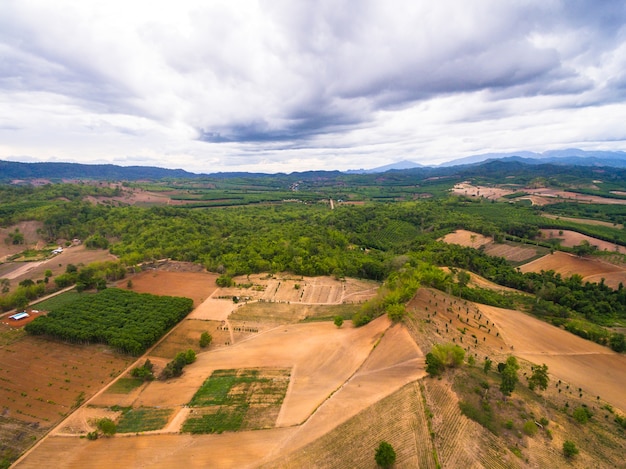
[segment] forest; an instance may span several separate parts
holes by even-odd
[[[356,277],[384,281],[406,267],[424,270],[423,265],[442,266],[474,272],[494,282],[536,296],[536,301],[527,303],[456,281],[420,277],[416,280],[472,300],[503,306],[515,305],[622,352],[624,335],[608,332],[607,327],[626,324],[626,292],[621,285],[616,291],[601,283],[583,283],[579,277],[563,278],[553,272],[523,274],[503,258],[491,257],[480,250],[442,243],[438,240],[446,234],[461,228],[492,237],[498,242],[512,242],[583,254],[582,248],[565,248],[556,241],[539,237],[540,228],[571,230],[626,247],[626,231],[619,225],[626,220],[624,206],[562,202],[541,206],[515,202],[509,198],[498,201],[452,194],[448,190],[475,171],[475,179],[484,182],[503,180],[503,165],[495,162],[463,172],[452,172],[433,179],[430,171],[392,171],[379,175],[349,175],[341,173],[319,173],[288,175],[241,175],[213,179],[157,180],[150,182],[51,184],[40,186],[0,186],[0,226],[6,227],[23,220],[37,220],[43,223],[43,235],[50,240],[81,238],[91,248],[107,248],[120,259],[118,263],[82,267],[54,278],[54,287],[76,284],[79,289],[105,289],[106,283],[123,277],[125,269],[147,261],[166,258],[196,263],[220,274],[223,282],[237,275],[288,271],[298,275]],[[546,172],[538,177],[541,167],[524,167],[516,173],[506,172],[508,183],[549,183],[558,187],[587,187],[598,174],[592,169],[580,168],[568,173],[566,169],[540,164]],[[149,190],[168,193],[171,200],[187,201],[191,204],[143,206],[119,203],[119,197],[127,190],[142,191]],[[626,179],[621,169],[605,174],[608,186],[595,192],[608,193]],[[28,285],[11,294],[21,298],[41,295],[42,286]],[[587,217],[610,222],[605,225],[587,224],[559,217]],[[137,351],[149,341],[141,338],[139,346],[126,347]],[[360,323],[377,313],[362,313]],[[601,333],[591,333],[590,324],[599,326]],[[220,207],[199,205],[223,201]],[[11,306],[8,296],[2,299],[5,308]],[[332,210],[327,199],[337,200]],[[614,253],[595,253],[599,255],[625,256]],[[88,198],[101,200],[96,204]]]

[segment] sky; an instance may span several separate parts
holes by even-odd
[[[25,162],[53,161],[157,166],[206,173],[234,171],[291,172],[295,171],[372,168],[404,160],[430,165],[476,154],[525,150],[538,152],[567,148],[590,150],[626,150],[626,3],[622,0],[436,0],[181,0],[171,1],[149,0],[0,0],[0,159]]]

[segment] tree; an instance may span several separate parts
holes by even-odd
[[[98,429],[105,435],[110,436],[114,435],[116,432],[116,425],[111,419],[107,418],[103,418],[99,420],[98,419],[97,425]]]
[[[343,318],[340,316],[335,316],[334,319],[334,323],[339,329],[343,324]]]
[[[201,333],[199,344],[201,348],[205,348],[209,346],[212,341],[212,337],[207,331]]]
[[[431,352],[430,352],[425,356],[426,366],[426,372],[432,377],[441,375],[441,374],[445,369],[445,365],[441,359],[438,356]]]
[[[483,366],[483,370],[485,374],[489,374],[488,373],[491,369],[493,363],[491,359],[487,358],[486,358]]]
[[[568,459],[573,457],[579,453],[579,449],[576,447],[575,443],[569,440],[565,440],[563,444],[563,452],[566,458],[568,458]]]
[[[500,389],[502,393],[506,396],[510,396],[519,380],[517,373],[519,366],[518,362],[514,356],[508,357],[504,367],[501,373],[501,382]]]
[[[532,369],[532,373],[528,381],[528,385],[530,390],[535,390],[536,387],[538,387],[542,390],[546,390],[549,382],[548,371],[548,366],[544,364],[539,366],[534,366]]]
[[[394,322],[399,322],[403,319],[406,314],[406,310],[404,304],[391,304],[386,309],[388,317]]]
[[[470,280],[471,279],[470,274],[463,270],[462,270],[457,273],[457,277],[458,283],[460,287],[466,287]]]
[[[396,454],[391,444],[385,441],[381,441],[376,451],[375,456],[375,460],[378,466],[385,468],[390,468],[395,462],[396,458]]]

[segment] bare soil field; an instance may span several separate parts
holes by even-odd
[[[500,244],[498,243],[491,243],[486,246],[485,251],[490,256],[502,257],[513,262],[522,262],[537,256],[537,248],[527,247],[505,243]]]
[[[498,256],[514,262],[521,262],[529,259],[537,255],[537,249],[535,248],[505,243],[495,243],[491,237],[487,237],[478,233],[473,232],[466,230],[458,230],[445,236],[442,240],[447,243],[456,244],[467,247],[471,247],[476,249],[484,246],[486,253],[492,256]]]
[[[160,357],[172,360],[178,352],[185,351],[191,349],[198,353],[208,350],[204,349],[199,346],[200,336],[203,332],[208,332],[213,338],[213,344],[222,342],[218,339],[220,335],[218,329],[222,325],[221,321],[216,321],[192,319],[188,318],[184,320],[150,351],[151,356]]]
[[[607,285],[616,289],[620,281],[624,281],[626,270],[622,267],[612,264],[604,262],[596,258],[584,258],[563,252],[557,251],[523,265],[519,268],[523,272],[538,272],[551,270],[566,277],[576,274],[581,275],[584,281],[598,281],[603,277]]]
[[[167,435],[150,435],[106,440],[106,451],[100,447],[100,440],[92,447],[83,445],[82,439],[63,437],[49,437],[16,467],[34,467],[43,460],[59,461],[59,467],[102,467],[110,462],[110,455],[115,453],[118,464],[124,467],[137,467],[143,453],[142,448],[150,448],[149,466],[154,467],[170,467],[174,466],[203,467],[210,465],[222,467],[237,467],[256,466],[261,462],[297,449],[311,442],[372,404],[423,375],[423,354],[401,326],[391,327],[387,318],[383,317],[357,330],[346,324],[341,329],[328,322],[282,326],[245,342],[200,354],[196,362],[186,368],[183,377],[166,382],[153,382],[140,389],[134,405],[150,407],[154,404],[178,409],[187,403],[212,370],[260,367],[291,368],[291,381],[276,423],[276,429],[230,434],[194,436],[181,435],[171,438]],[[203,451],[198,455],[199,447],[209,445],[212,451]],[[100,395],[89,404],[98,407]]]
[[[564,199],[581,203],[593,203],[613,205],[626,205],[626,199],[615,199],[589,195],[566,191],[546,188],[540,188],[538,189],[525,189],[525,191],[537,196],[541,196],[547,198],[556,202]]]
[[[11,419],[4,430],[0,442],[0,448],[11,448],[20,452],[32,444],[33,440],[23,436],[31,432],[36,439],[62,420],[75,406],[91,396],[124,370],[131,361],[129,357],[117,354],[102,346],[80,346],[49,341],[38,337],[24,336],[20,330],[9,331],[8,326],[0,325],[1,336],[5,339],[0,347],[0,403],[3,419]],[[13,334],[14,340],[5,340]],[[9,432],[7,428],[14,428],[15,432]]]
[[[551,375],[561,378],[592,396],[599,396],[605,401],[626,413],[626,402],[623,397],[626,386],[626,355],[616,353],[607,348],[586,340],[518,311],[498,308],[480,304],[478,309],[495,323],[506,343],[511,349],[510,353],[536,364],[547,363]]]
[[[0,228],[0,262],[4,261],[6,256],[10,256],[18,253],[28,247],[36,247],[38,244],[43,245],[43,239],[38,230],[43,229],[43,223],[35,221],[23,221],[7,228]],[[24,244],[14,245],[9,243],[9,233],[14,233],[16,229],[24,236]]]
[[[279,303],[331,304],[350,303],[359,303],[371,298],[376,294],[379,284],[373,281],[354,279],[337,280],[331,277],[302,277],[284,273],[274,275],[260,274],[238,277],[233,279],[237,286],[222,289],[213,296],[218,298],[236,296],[243,299],[258,300]]]
[[[131,277],[132,285],[132,291],[139,293],[149,293],[157,295],[178,296],[189,298],[194,301],[194,306],[197,306],[212,295],[214,291],[218,288],[215,282],[217,278],[217,274],[202,272],[171,271],[158,269],[150,269],[139,273]],[[118,282],[118,288],[127,288],[128,278]]]
[[[556,239],[560,240],[560,245],[568,247],[573,247],[578,245],[583,241],[588,241],[592,246],[596,246],[601,251],[606,251],[621,252],[622,248],[617,244],[605,241],[595,238],[573,231],[567,230],[545,229],[541,229],[540,231],[543,238],[548,239]]]
[[[477,186],[467,183],[459,183],[454,186],[452,190],[453,193],[459,195],[464,195],[472,197],[483,197],[487,199],[498,199],[515,191],[508,189],[504,189],[499,187]]]
[[[492,238],[484,236],[484,235],[466,230],[457,230],[454,232],[446,235],[442,240],[447,243],[452,244],[456,244],[467,247],[471,247],[476,249],[480,247],[488,244],[492,242]]]
[[[54,277],[64,273],[68,264],[72,264],[78,266],[86,265],[93,262],[113,261],[117,258],[111,254],[107,250],[95,249],[97,250],[86,249],[84,245],[78,245],[64,248],[63,252],[48,259],[43,261],[29,262],[8,262],[0,267],[1,277],[11,279],[11,285],[14,286],[23,280],[28,279],[36,280],[44,278],[44,274],[47,269],[51,270]],[[22,246],[21,251],[25,248]]]

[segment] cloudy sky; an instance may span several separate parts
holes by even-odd
[[[290,172],[311,169],[341,169],[370,168],[403,160],[434,164],[474,154],[523,150],[540,151],[574,147],[589,150],[626,150],[626,3],[622,0],[436,0],[197,0],[160,1],[156,0],[0,0],[0,159],[18,161],[56,161],[152,165],[201,172],[236,171]]]

